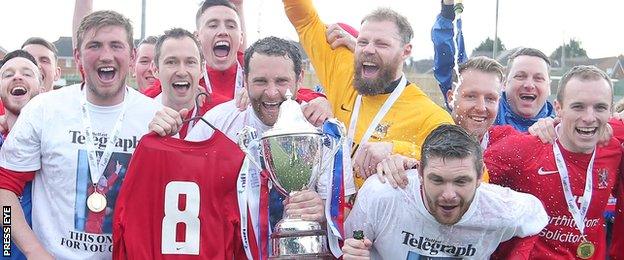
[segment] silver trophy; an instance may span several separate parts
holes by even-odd
[[[280,106],[279,114],[276,122],[272,128],[264,133],[260,139],[260,149],[264,163],[274,187],[282,194],[288,197],[295,192],[315,187],[320,175],[330,163],[323,163],[323,160],[332,160],[342,141],[336,141],[332,138],[327,138],[322,132],[307,121],[302,113],[300,105],[292,99],[292,95],[289,90],[286,94],[287,99]],[[327,233],[321,224],[315,221],[308,221],[294,217],[290,218],[286,216],[277,223],[271,236],[271,246],[270,259],[331,259],[332,256],[328,248]],[[249,140],[255,138],[255,133],[247,127],[239,136],[239,143],[244,151],[248,153]]]

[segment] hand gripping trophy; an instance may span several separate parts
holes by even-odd
[[[331,163],[323,163],[323,160],[333,159],[342,141],[327,137],[322,132],[307,121],[302,113],[300,105],[292,99],[292,94],[287,90],[286,99],[280,106],[278,118],[273,127],[265,132],[259,140],[259,144],[265,168],[268,172],[273,185],[281,194],[288,196],[298,191],[315,187],[318,180],[321,175]],[[277,223],[271,236],[271,246],[270,259],[331,259],[332,256],[328,249],[327,238],[327,232],[319,222],[300,219],[295,216],[286,216]],[[249,154],[249,145],[255,137],[254,129],[246,128],[239,136],[239,143],[243,151]],[[325,140],[331,140],[328,146],[324,145],[329,143]]]

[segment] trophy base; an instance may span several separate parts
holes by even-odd
[[[271,244],[272,250],[268,259],[334,259],[328,248],[327,233],[318,222],[296,219],[284,218],[275,226],[275,231],[271,236]]]

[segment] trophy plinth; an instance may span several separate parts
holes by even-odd
[[[283,218],[276,226],[271,236],[271,240],[272,250],[269,259],[332,259],[332,256],[328,249],[327,238],[327,233],[318,222],[291,218]]]

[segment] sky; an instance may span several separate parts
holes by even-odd
[[[596,58],[624,54],[624,36],[621,19],[624,15],[624,1],[620,0],[499,0],[499,15],[498,34],[505,46],[511,48],[520,46],[537,48],[549,55],[560,45],[572,38],[582,41],[582,47],[586,49],[589,57]],[[0,46],[9,51],[19,48],[22,42],[31,36],[39,36],[53,42],[61,36],[70,36],[73,10],[75,0],[3,0],[0,18]],[[440,10],[440,0],[313,0],[318,12],[325,23],[343,22],[358,28],[362,17],[378,6],[389,7],[407,16],[414,30],[415,36],[412,41],[414,58],[420,59],[433,57],[433,48],[430,38],[430,31],[436,16]],[[297,35],[285,15],[281,1],[277,0],[244,0],[244,10],[247,26],[248,42],[252,42],[261,37],[272,35],[297,41]],[[147,0],[147,8],[146,35],[155,35],[174,27],[180,27],[193,31],[195,27],[194,19],[200,0]],[[465,9],[463,16],[464,34],[467,49],[469,53],[487,37],[493,38],[495,29],[496,0],[464,0]],[[94,0],[94,10],[110,9],[120,12],[131,19],[135,28],[135,37],[140,38],[141,0]]]

